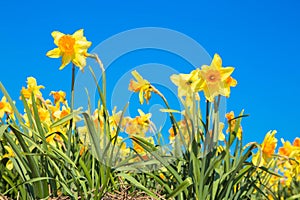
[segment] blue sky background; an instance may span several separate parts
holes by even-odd
[[[227,111],[233,110],[238,114],[242,108],[251,116],[243,121],[244,136],[247,141],[262,141],[266,132],[272,129],[278,130],[277,137],[292,140],[296,137],[300,137],[299,120],[299,92],[300,62],[299,56],[300,34],[300,4],[299,0],[232,1],[171,1],[156,0],[148,1],[143,0],[111,1],[62,1],[54,0],[45,2],[35,1],[0,1],[0,17],[1,21],[0,32],[1,43],[0,48],[0,57],[1,81],[14,99],[18,98],[21,87],[25,85],[26,77],[33,76],[37,78],[39,84],[45,85],[44,95],[47,96],[51,90],[70,90],[71,74],[70,66],[61,71],[57,70],[61,61],[45,57],[45,53],[54,47],[53,40],[50,34],[54,29],[66,33],[73,33],[76,29],[84,28],[86,37],[94,43],[91,49],[104,40],[120,32],[139,27],[161,27],[176,30],[192,38],[202,45],[211,56],[215,53],[219,53],[223,59],[224,66],[232,65],[236,68],[233,75],[238,81],[238,86],[232,89],[231,97],[227,102]],[[160,57],[154,52],[148,51],[142,55],[138,53],[128,55],[115,62],[110,74],[121,77],[122,67],[130,68],[147,62],[162,62],[177,65],[171,61],[172,57],[165,54]],[[178,61],[178,65],[184,65],[184,61]],[[187,72],[183,68],[181,72]]]

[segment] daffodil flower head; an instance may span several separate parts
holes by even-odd
[[[0,119],[3,118],[3,117],[5,113],[8,114],[12,114],[13,112],[13,111],[10,105],[7,101],[5,96],[3,96],[0,102]]]
[[[57,105],[59,103],[65,103],[66,101],[66,93],[60,90],[61,91],[51,91],[50,95],[52,95],[54,99],[54,104]]]
[[[195,92],[195,84],[197,84],[199,80],[198,75],[200,71],[199,69],[195,69],[197,70],[193,70],[190,74],[172,74],[170,78],[173,83],[177,86],[178,86],[178,96],[182,97],[183,96],[187,96],[191,94],[191,92]]]
[[[281,141],[283,145],[284,146],[280,147],[278,151],[279,155],[287,156],[291,156],[290,155],[292,152],[294,148],[292,144],[288,141],[284,141],[283,137],[282,139],[281,137]]]
[[[135,70],[131,72],[133,76],[136,80],[130,80],[130,83],[128,89],[131,91],[135,92],[139,92],[139,98],[140,104],[143,104],[145,98],[147,103],[148,103],[151,97],[151,93],[153,90],[153,88],[149,82],[149,81],[146,80]]]
[[[62,57],[62,63],[59,69],[61,70],[67,65],[71,62],[76,66],[80,68],[81,72],[86,65],[87,50],[91,45],[92,43],[86,39],[87,38],[83,36],[83,29],[81,29],[72,34],[73,35],[64,34],[58,31],[53,31],[51,35],[54,39],[54,44],[58,46],[52,50],[48,51],[46,55],[51,58],[57,58]]]
[[[37,82],[35,78],[33,77],[28,77],[27,80],[27,88],[22,87],[21,92],[26,99],[30,99],[31,98],[31,94],[33,93],[35,97],[39,97],[40,99],[42,96],[42,92],[41,94],[40,89],[44,89],[44,86],[42,85],[37,85]]]
[[[175,74],[171,75],[170,79],[178,88],[178,97],[179,97],[186,102],[186,105],[191,107],[193,104],[193,100],[199,101],[200,99],[199,95],[195,90],[196,86],[198,85],[199,79],[199,74],[200,70],[199,69],[195,69],[197,70],[193,70],[190,74]],[[185,99],[182,98],[184,97]]]
[[[228,127],[226,131],[228,133],[234,131],[236,126],[236,120],[234,119],[235,117],[235,115],[233,111],[232,111],[228,113],[227,112],[225,116],[228,122]],[[238,128],[236,135],[236,136],[238,139],[239,140],[243,139],[242,138],[242,134],[243,130],[241,124]]]
[[[230,86],[235,86],[237,82],[233,79],[228,79],[234,70],[234,68],[232,67],[227,67],[223,68],[222,65],[222,61],[221,57],[217,54],[215,54],[212,61],[210,66],[206,65],[202,65],[200,72],[200,80],[196,88],[200,91],[201,90],[203,90],[205,96],[208,101],[213,102],[215,97],[219,95],[225,96],[228,97],[230,92]]]
[[[13,151],[11,147],[6,145],[4,147],[7,152],[8,153],[4,154],[2,158],[10,158],[15,156]],[[9,159],[6,164],[6,168],[9,170],[12,170],[13,168],[13,164],[12,160]]]
[[[253,164],[257,166],[261,166],[267,164],[270,160],[272,156],[275,152],[275,149],[277,145],[277,139],[275,138],[275,134],[278,132],[274,130],[267,133],[262,144],[261,145],[261,151],[258,151],[254,156],[253,154],[252,160]]]

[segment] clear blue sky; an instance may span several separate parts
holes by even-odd
[[[300,35],[300,2],[296,0],[284,1],[280,0],[252,1],[183,1],[169,1],[157,0],[147,1],[143,0],[109,1],[62,1],[54,0],[45,2],[35,1],[0,1],[0,17],[1,21],[0,32],[1,43],[0,50],[1,81],[14,99],[18,98],[21,87],[25,85],[26,77],[31,76],[37,77],[38,83],[45,85],[44,95],[47,96],[51,90],[57,90],[61,89],[69,91],[71,78],[69,66],[62,71],[57,70],[61,61],[45,57],[45,53],[54,47],[53,40],[50,34],[54,29],[66,33],[71,33],[80,28],[84,28],[86,37],[93,42],[92,49],[107,38],[126,30],[143,27],[162,27],[178,31],[192,38],[202,45],[211,56],[216,52],[220,54],[225,66],[230,65],[236,68],[233,75],[238,81],[238,86],[232,89],[231,97],[227,102],[227,111],[233,110],[237,113],[242,109],[251,116],[243,120],[244,136],[247,141],[257,140],[261,141],[268,130],[273,129],[279,130],[277,136],[291,140],[295,137],[300,137],[300,129],[298,125],[299,105],[299,93],[300,61],[299,57]],[[128,67],[151,62],[160,62],[154,57],[141,56],[138,52],[121,58],[113,64],[111,75],[121,76],[123,65]],[[165,59],[162,64],[168,63],[173,56],[163,55]]]

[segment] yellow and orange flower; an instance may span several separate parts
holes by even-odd
[[[23,96],[27,99],[30,99],[31,97],[32,92],[36,97],[41,98],[42,96],[42,92],[41,94],[40,89],[44,89],[44,86],[42,85],[37,85],[37,82],[35,78],[33,77],[28,77],[27,80],[27,88],[22,87],[21,92]]]
[[[190,74],[173,74],[170,78],[173,83],[178,87],[178,95],[180,98],[185,97],[185,101],[188,107],[189,106],[193,105],[193,100],[195,97],[195,100],[199,101],[200,99],[199,95],[196,91],[195,93],[195,88],[199,81],[199,69],[195,69],[197,70],[193,70]]]
[[[227,130],[226,131],[228,134],[230,131],[234,131],[236,124],[236,120],[232,120],[235,118],[234,112],[232,111],[228,113],[224,116],[227,118],[229,126]],[[242,134],[243,131],[242,128],[241,124],[238,128],[236,135],[236,136],[240,141],[242,138]]]
[[[62,57],[62,63],[59,69],[62,70],[65,66],[71,62],[76,66],[80,68],[81,72],[86,65],[87,50],[91,45],[92,43],[86,39],[87,38],[83,36],[83,29],[81,29],[77,31],[72,35],[64,34],[58,31],[53,31],[51,35],[54,39],[54,44],[58,46],[58,47],[53,49],[53,50],[48,51],[46,55],[51,58],[57,58]]]
[[[2,159],[5,158],[9,158],[8,162],[7,160],[6,167],[8,170],[12,170],[13,168],[13,163],[11,159],[10,158],[14,157],[15,156],[13,151],[11,147],[6,145],[5,144],[4,148],[7,152],[7,153],[3,155]]]
[[[293,148],[292,144],[288,141],[284,141],[282,138],[281,140],[283,144],[283,147],[280,147],[278,153],[280,154],[278,155],[288,156],[286,157],[290,156],[290,155],[293,150]]]
[[[54,100],[54,104],[61,103],[65,103],[66,101],[66,93],[60,90],[61,91],[51,91],[50,95],[53,95]]]
[[[136,117],[130,120],[128,120],[125,131],[128,134],[136,134],[140,136],[144,137],[146,132],[150,129],[151,122],[150,117],[151,119],[151,113],[149,113],[145,114],[142,110],[138,109],[140,116],[136,116]]]
[[[131,91],[135,92],[139,92],[139,98],[140,104],[143,104],[145,98],[147,103],[148,103],[150,98],[151,98],[151,93],[153,90],[153,88],[149,82],[149,81],[146,80],[135,70],[131,72],[133,76],[136,80],[130,80],[130,83],[128,89]]]
[[[0,119],[3,118],[4,114],[12,114],[13,112],[13,111],[10,105],[7,101],[5,96],[3,96],[0,102]]]
[[[200,80],[196,87],[197,91],[203,90],[205,96],[208,101],[213,102],[215,97],[219,95],[229,97],[230,91],[230,87],[235,86],[236,84],[236,80],[232,78],[230,78],[230,76],[234,70],[234,68],[232,67],[227,67],[223,68],[222,65],[222,61],[221,57],[217,54],[215,54],[212,61],[210,66],[206,65],[202,65],[200,72]]]
[[[261,145],[261,151],[259,150],[254,156],[253,154],[252,160],[253,164],[257,166],[261,166],[266,164],[268,163],[275,152],[275,149],[277,145],[277,140],[275,137],[276,132],[275,130],[267,133],[262,144]]]

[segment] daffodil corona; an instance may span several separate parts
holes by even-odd
[[[92,43],[86,39],[87,38],[83,36],[83,29],[81,29],[77,31],[72,35],[67,35],[62,33],[58,31],[54,31],[52,32],[52,36],[54,39],[54,44],[58,46],[58,47],[53,49],[53,50],[48,51],[46,55],[51,58],[57,58],[62,57],[62,63],[59,69],[62,70],[65,66],[71,62],[76,66],[80,68],[81,72],[86,65],[87,50],[91,45]]]

